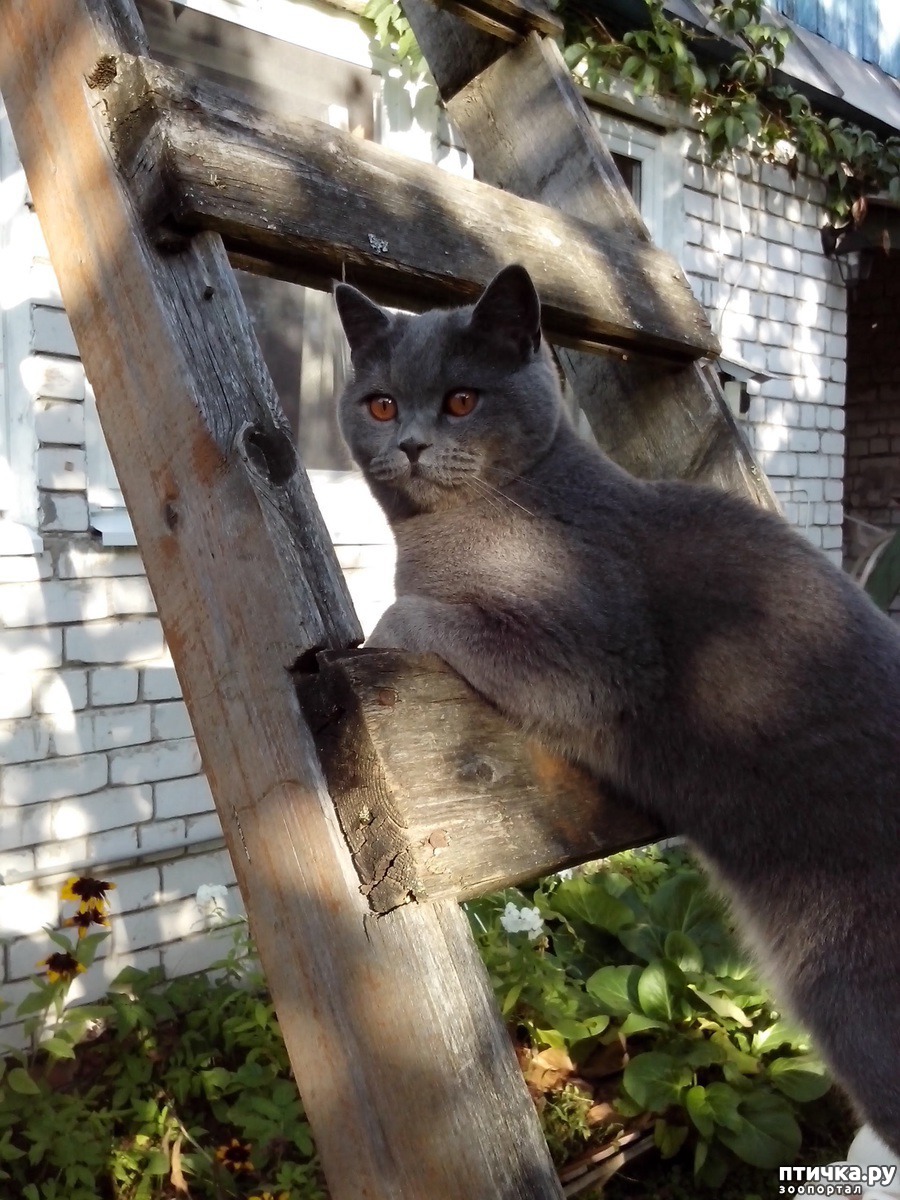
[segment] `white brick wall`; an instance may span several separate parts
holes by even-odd
[[[696,295],[702,300],[722,341],[723,357],[741,361],[776,377],[756,386],[745,425],[751,443],[790,521],[840,563],[844,460],[843,413],[833,408],[843,405],[846,373],[846,296],[835,267],[822,255],[819,228],[825,221],[823,184],[802,174],[793,182],[786,169],[740,156],[735,168],[711,169],[696,157],[696,139],[685,138],[686,147],[695,154],[684,158],[685,210],[685,247],[683,263]]]

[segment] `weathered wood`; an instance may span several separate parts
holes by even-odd
[[[116,63],[116,77],[104,91],[117,154],[150,221],[164,220],[185,232],[207,227],[220,233],[245,267],[257,258],[274,275],[300,270],[307,280],[346,276],[393,303],[423,307],[471,300],[501,266],[519,260],[529,269],[542,296],[546,328],[555,339],[566,343],[628,346],[686,361],[715,350],[717,341],[674,260],[645,240],[618,229],[614,237],[589,223],[470,180],[461,179],[310,119],[282,123],[214,85],[189,79],[175,69],[133,58]]]
[[[412,906],[375,920],[364,901],[294,689],[293,669],[319,647],[345,647],[360,635],[328,538],[285,428],[219,237],[203,233],[187,246],[160,252],[149,242],[100,125],[113,54],[142,47],[131,0],[0,0],[0,85],[73,328],[89,375],[191,716],[278,1015],[334,1200],[559,1200],[561,1194],[534,1112],[463,915],[454,903]]]
[[[388,911],[413,899],[468,898],[664,837],[665,831],[615,797],[606,796],[591,777],[519,733],[438,658],[378,650],[320,654],[320,673],[300,679],[300,694],[365,894],[375,911]]]
[[[445,100],[450,115],[474,161],[479,178],[557,209],[561,213],[599,224],[609,233],[650,236],[554,43],[534,35],[484,68],[484,44],[458,20],[453,28],[454,50],[449,69],[444,69],[449,18],[427,0],[404,0],[404,8]],[[777,508],[777,501],[742,432],[734,421],[715,378],[702,367],[691,366],[672,372],[630,354],[626,362],[563,349],[560,355],[573,390],[601,446],[636,474],[650,478],[684,477],[746,495],[766,507]]]
[[[439,0],[442,6],[460,16],[476,29],[508,41],[518,41],[531,30],[551,36],[559,36],[563,31],[563,21],[540,0]]]

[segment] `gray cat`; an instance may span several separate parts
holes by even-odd
[[[395,601],[368,643],[436,653],[517,725],[592,772],[599,781],[692,842],[730,897],[741,924],[783,1000],[800,1017],[871,1125],[900,1155],[900,633],[853,582],[776,516],[717,491],[678,482],[646,482],[632,477],[577,435],[563,408],[558,374],[541,334],[539,300],[526,270],[513,265],[497,275],[475,306],[414,316],[388,314],[347,284],[336,287],[336,302],[351,349],[353,374],[340,401],[341,430],[395,532],[398,549]]]

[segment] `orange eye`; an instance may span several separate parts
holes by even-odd
[[[447,395],[444,402],[444,408],[447,413],[456,417],[464,417],[470,414],[476,406],[478,401],[478,393],[472,389],[457,389]]]
[[[366,401],[369,412],[374,419],[384,422],[395,420],[397,414],[397,403],[392,397],[385,395],[376,395],[371,397]]]

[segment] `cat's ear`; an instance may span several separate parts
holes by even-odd
[[[471,329],[495,339],[508,341],[518,348],[523,357],[539,349],[541,340],[540,303],[535,287],[526,269],[517,263],[501,270],[488,285],[474,308],[470,323]]]
[[[350,347],[351,358],[355,360],[386,336],[391,324],[390,315],[353,286],[345,283],[336,283],[333,293],[337,310]]]

